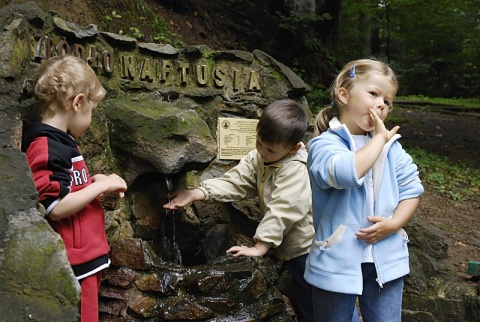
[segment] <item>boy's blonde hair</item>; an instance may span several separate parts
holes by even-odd
[[[280,144],[286,147],[291,147],[302,141],[303,138],[308,127],[308,117],[305,111],[295,102],[292,100],[287,99],[283,100],[278,100],[273,102],[266,107],[257,125],[257,134],[263,143],[274,144]]]
[[[314,124],[314,134],[318,135],[325,131],[329,128],[329,122],[334,116],[338,116],[341,109],[344,107],[338,99],[338,95],[340,88],[344,88],[348,91],[351,89],[357,80],[368,78],[373,73],[377,73],[388,78],[398,91],[398,82],[394,71],[386,64],[374,59],[359,59],[346,64],[338,74],[331,86],[331,104],[320,111],[317,115]]]
[[[39,112],[41,116],[51,114],[57,111],[66,109],[72,99],[79,94],[84,94],[87,101],[99,104],[106,94],[106,90],[104,89],[92,68],[85,62],[79,58],[71,55],[64,55],[62,56],[56,56],[42,62],[35,74],[34,79],[34,94],[39,106]]]

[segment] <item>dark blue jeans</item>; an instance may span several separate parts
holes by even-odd
[[[312,291],[313,287],[305,281],[304,277],[305,265],[308,254],[305,254],[284,262],[285,267],[287,268],[293,280],[293,292],[294,296],[291,300],[297,315],[299,322],[313,322],[313,295]]]
[[[305,281],[304,277],[305,265],[308,254],[305,254],[285,262],[284,265],[289,271],[294,283],[293,288],[293,292],[295,298],[291,299],[299,322],[312,322],[317,321],[314,319],[313,298],[313,290],[317,289]],[[350,315],[351,319],[351,322],[360,322],[359,315],[355,306],[353,309],[353,315]]]
[[[402,296],[403,288],[403,277],[384,284],[382,289],[376,281],[377,276],[374,263],[362,263],[363,283],[363,291],[362,295],[358,296],[362,315],[363,321],[368,322],[401,322],[401,316]],[[355,308],[355,302],[358,295],[332,292],[313,287],[314,309],[314,321],[319,322],[323,321],[328,322],[350,322],[351,313]]]

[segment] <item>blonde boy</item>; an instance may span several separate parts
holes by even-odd
[[[106,93],[92,69],[82,60],[70,55],[51,57],[41,64],[34,77],[34,94],[38,104],[41,121],[29,124],[24,128],[22,148],[26,155],[39,196],[39,200],[45,209],[45,217],[52,227],[63,239],[72,269],[81,286],[80,316],[82,322],[98,322],[98,292],[103,270],[109,266],[110,260],[108,256],[109,248],[105,231],[104,213],[98,197],[107,193],[119,193],[122,198],[127,188],[125,181],[116,174],[105,175],[100,174],[90,177],[86,164],[75,139],[83,133],[90,125],[93,111],[102,100]]]

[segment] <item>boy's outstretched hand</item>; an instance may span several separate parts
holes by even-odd
[[[261,256],[265,255],[268,251],[270,249],[266,245],[261,242],[256,242],[255,246],[253,247],[249,247],[241,245],[242,246],[234,246],[230,248],[226,251],[228,255],[229,253],[236,257],[245,256],[250,257],[257,256]]]
[[[205,195],[201,190],[196,188],[191,190],[181,190],[173,192],[171,196],[172,198],[169,203],[163,205],[163,208],[171,210],[176,210],[181,208],[195,201],[200,201],[205,199]]]

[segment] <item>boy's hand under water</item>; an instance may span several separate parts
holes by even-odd
[[[177,210],[182,208],[190,204],[195,201],[200,201],[205,199],[205,195],[201,190],[197,189],[191,190],[183,190],[175,191],[171,194],[171,198],[168,203],[164,204],[163,208],[170,210]]]

